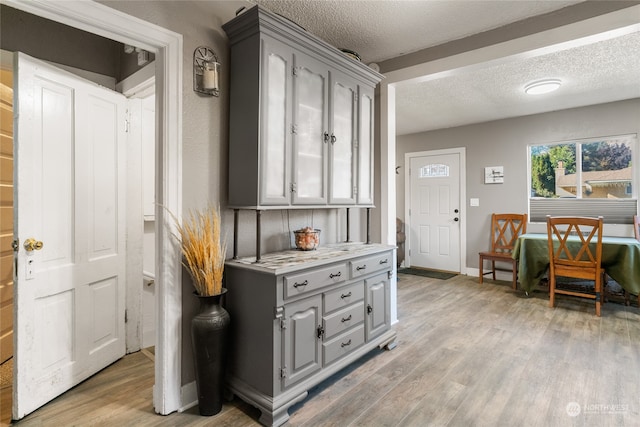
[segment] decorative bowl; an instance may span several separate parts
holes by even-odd
[[[356,52],[352,50],[340,48],[339,50],[343,52],[346,55],[359,62],[361,62],[361,58],[359,54]]]
[[[320,230],[309,227],[305,227],[305,228],[298,230],[293,231],[295,238],[295,244],[297,249],[305,251],[315,250],[319,245],[319,240]]]

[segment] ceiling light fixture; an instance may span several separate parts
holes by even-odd
[[[524,92],[530,95],[535,95],[548,93],[557,90],[561,85],[561,80],[557,79],[543,79],[526,84],[524,88]]]

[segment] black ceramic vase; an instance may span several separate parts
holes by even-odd
[[[200,296],[196,294],[200,302],[199,312],[193,317],[191,324],[192,345],[200,414],[207,416],[214,415],[221,411],[222,407],[226,361],[228,352],[230,317],[228,313],[220,304],[221,297],[228,291],[223,288],[220,294],[212,296]]]

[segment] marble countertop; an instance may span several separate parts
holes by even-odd
[[[263,254],[261,257],[260,262],[256,262],[256,257],[244,257],[227,261],[225,265],[235,267],[252,269],[279,274],[325,264],[329,261],[334,262],[356,258],[360,256],[382,252],[394,248],[394,246],[378,244],[367,244],[359,242],[355,243],[344,243],[325,245],[311,251],[303,251],[294,249],[285,251]]]

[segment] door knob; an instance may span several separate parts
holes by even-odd
[[[24,247],[26,251],[41,250],[43,246],[43,242],[37,240],[33,238],[27,238],[24,243]]]
[[[457,218],[456,216],[454,219],[455,222],[458,222],[459,220],[458,216]]]

